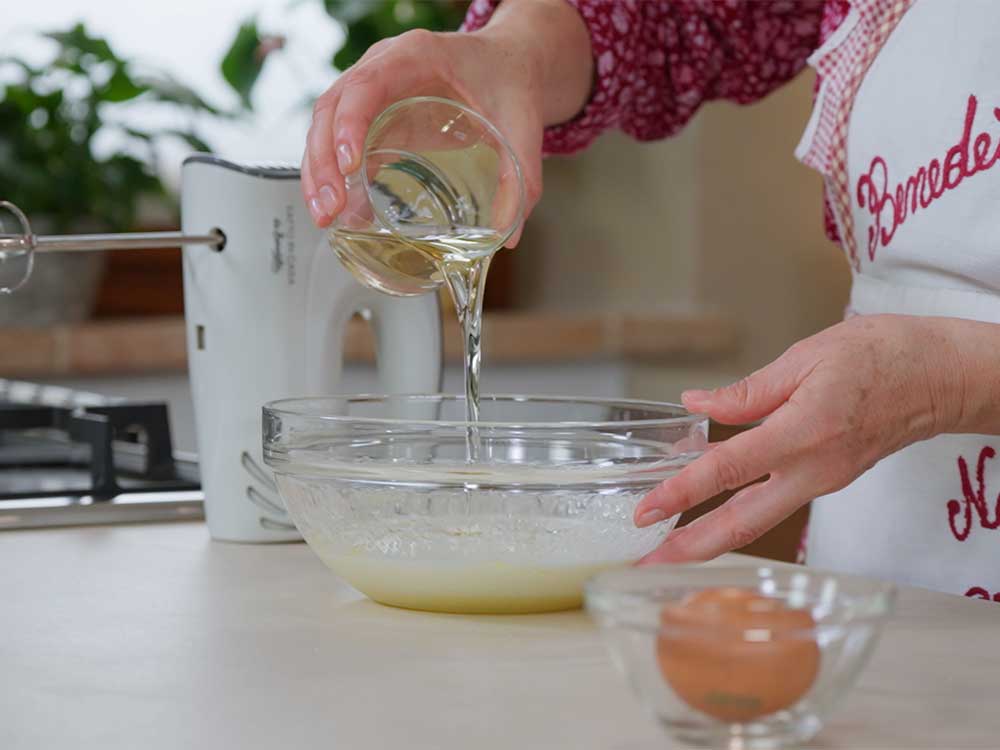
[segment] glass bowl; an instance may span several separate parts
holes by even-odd
[[[893,585],[797,567],[657,565],[601,574],[586,584],[586,607],[601,627],[614,661],[638,697],[675,739],[695,747],[746,749],[785,747],[814,737],[837,702],[853,684],[872,653],[894,602]]]
[[[631,520],[637,503],[649,490],[693,460],[706,447],[708,420],[676,405],[642,401],[516,396],[482,396],[480,423],[464,422],[464,397],[443,395],[363,395],[283,400],[263,407],[264,459],[273,470],[281,497],[308,544],[335,573],[376,602],[431,611],[498,613],[553,611],[581,606],[584,581],[599,571],[632,563],[655,548],[676,524],[676,517],[641,530]],[[478,460],[470,461],[469,440],[479,441]]]

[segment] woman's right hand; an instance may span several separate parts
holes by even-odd
[[[357,170],[370,123],[387,105],[404,98],[426,94],[461,100],[490,120],[507,138],[519,160],[525,181],[527,216],[542,192],[541,151],[543,128],[554,118],[568,119],[582,105],[589,87],[590,65],[587,30],[565,0],[556,0],[562,6],[543,0],[514,0],[504,15],[499,12],[483,30],[472,33],[434,33],[417,29],[375,44],[316,101],[302,165],[302,191],[314,221],[320,227],[328,226],[343,208],[346,193],[344,176]],[[557,79],[550,68],[553,53],[562,50],[576,57],[572,79],[583,80],[583,93],[566,99],[566,81]],[[537,11],[559,23],[539,26]],[[563,112],[553,111],[552,101],[568,100]],[[548,34],[562,35],[558,42],[549,43]],[[545,89],[563,86],[557,97]],[[507,244],[513,246],[521,233],[519,229]],[[581,35],[586,48],[579,50]]]

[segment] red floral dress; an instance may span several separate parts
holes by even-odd
[[[574,120],[546,129],[543,149],[548,154],[569,154],[583,149],[604,131],[615,127],[640,140],[654,140],[674,135],[688,122],[704,102],[721,99],[743,104],[755,102],[794,77],[805,66],[807,58],[846,16],[848,0],[566,0],[577,9],[589,30],[595,63],[595,82],[589,102]],[[500,0],[474,0],[463,28],[474,31],[487,23]],[[826,225],[829,233],[836,232],[828,214]]]

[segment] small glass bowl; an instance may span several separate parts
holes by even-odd
[[[586,585],[586,608],[601,628],[613,660],[643,704],[675,739],[690,746],[747,750],[786,747],[813,738],[837,702],[853,684],[872,653],[895,599],[893,585],[790,566],[657,565],[603,573]],[[757,609],[764,612],[748,618],[725,613],[718,596],[762,596]],[[701,597],[703,609],[691,612],[691,597]],[[767,614],[775,606],[782,614]]]
[[[361,159],[362,167],[347,177],[345,204],[327,234],[332,248],[349,271],[365,286],[396,296],[414,296],[430,293],[442,285],[444,278],[423,243],[434,238],[452,238],[447,250],[467,260],[497,252],[524,221],[525,191],[523,176],[515,152],[502,133],[487,119],[462,102],[431,96],[418,96],[395,102],[377,116],[368,130]]]
[[[639,401],[518,396],[482,396],[480,422],[466,423],[464,397],[438,395],[313,397],[275,402],[264,407],[264,459],[274,472],[280,496],[308,544],[337,575],[376,601],[402,607],[435,611],[499,613],[553,611],[581,606],[585,580],[604,569],[630,564],[654,549],[673,527],[676,517],[640,530],[631,519],[638,502],[648,491],[692,461],[706,448],[707,420],[676,405]],[[478,456],[470,458],[468,440],[479,440]]]

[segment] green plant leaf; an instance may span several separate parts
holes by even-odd
[[[333,56],[332,63],[337,70],[344,71],[359,60],[371,45],[385,38],[378,28],[378,23],[373,16],[366,16],[346,26],[344,43]]]
[[[43,104],[42,98],[37,95],[27,84],[10,84],[5,87],[3,101],[9,105],[17,108],[16,115],[20,117],[25,117],[38,106]]]
[[[20,68],[25,74],[28,79],[34,78],[42,75],[42,70],[34,67],[22,60],[8,56],[0,56],[0,66],[11,65]]]
[[[108,81],[98,92],[103,100],[111,102],[121,102],[133,99],[149,90],[149,86],[136,83],[127,72],[124,67],[117,67]]]
[[[78,23],[67,32],[47,32],[44,36],[57,42],[60,46],[59,54],[53,64],[57,66],[81,72],[89,66],[89,62],[103,63],[110,62],[118,65],[124,62],[111,49],[107,41],[102,38],[89,35],[82,23]]]
[[[471,4],[471,0],[444,0],[438,3],[442,13],[447,29],[453,30],[457,30],[464,22]]]
[[[213,148],[192,131],[171,129],[163,131],[163,134],[175,137],[180,139],[187,143],[191,148],[198,152],[213,153]]]
[[[103,38],[90,36],[82,23],[78,23],[66,32],[49,32],[42,35],[55,41],[65,48],[81,54],[91,54],[103,61],[121,62],[119,58],[113,53],[108,43]]]
[[[189,128],[133,128],[117,120],[116,106],[142,96],[184,113],[218,113],[217,109],[191,89],[159,71],[142,69],[118,57],[104,39],[90,35],[81,24],[66,31],[45,35],[60,45],[51,59],[38,67],[16,58],[0,58],[0,65],[17,66],[24,75],[5,69],[6,85],[0,83],[0,197],[13,200],[33,218],[46,216],[55,232],[72,231],[82,217],[96,220],[112,231],[133,229],[140,201],[151,199],[169,207],[174,205],[156,171],[158,149],[162,138],[180,138],[197,150],[209,150],[201,138]],[[98,158],[91,149],[94,135],[108,127],[130,135],[129,152]]]
[[[151,133],[127,126],[121,126],[122,131],[132,137],[146,141],[151,142],[154,137]]]
[[[221,70],[223,77],[238,94],[244,107],[252,110],[251,91],[263,67],[264,60],[257,54],[261,41],[255,21],[251,21],[242,24],[221,64]]]
[[[323,0],[323,4],[326,11],[331,17],[340,22],[346,24],[353,23],[370,14],[380,6],[391,5],[391,0]]]
[[[155,100],[179,105],[192,110],[204,112],[218,116],[231,116],[231,114],[220,110],[210,104],[193,90],[166,74],[158,73],[159,74],[139,76],[136,80],[139,85],[146,87],[151,97]]]
[[[422,28],[434,31],[448,31],[457,29],[464,18],[469,2],[450,0],[324,0],[324,5],[328,13],[342,24],[345,32],[344,42],[334,55],[332,61],[334,67],[342,72],[358,61],[372,44],[389,37],[395,36],[413,29]]]

